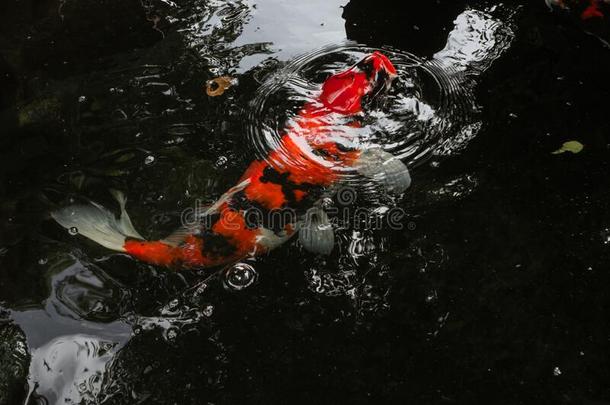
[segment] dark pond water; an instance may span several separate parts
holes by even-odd
[[[94,403],[109,404],[385,403],[610,404],[610,191],[609,50],[606,20],[580,22],[574,12],[550,12],[542,0],[491,7],[492,3],[443,0],[423,3],[353,0],[141,0],[4,0],[0,6],[0,197],[0,404]],[[64,230],[49,218],[49,211],[83,197],[112,207],[109,187],[125,191],[134,224],[143,235],[154,241],[179,225],[181,212],[197,202],[211,203],[235,183],[249,163],[269,148],[275,133],[307,97],[311,86],[373,49],[383,49],[398,66],[406,91],[391,94],[392,105],[409,106],[410,115],[387,108],[376,111],[365,135],[370,142],[383,144],[410,164],[414,184],[401,199],[362,195],[355,205],[377,213],[396,207],[406,212],[400,229],[362,229],[343,222],[337,231],[337,246],[329,257],[316,256],[290,241],[270,254],[245,261],[257,274],[254,284],[238,290],[225,277],[210,270],[176,272],[138,262]],[[440,52],[467,5],[486,11],[495,24],[482,27],[471,53],[454,58]],[[206,95],[205,81],[224,75],[233,77],[233,86],[217,98]],[[581,152],[552,154],[570,140],[585,145]],[[425,140],[426,159],[418,159],[411,140]],[[459,91],[443,92],[445,75],[458,81]],[[462,64],[465,69],[456,77],[444,70]],[[418,64],[430,67],[425,74],[412,68]],[[499,31],[503,40],[489,45]]]

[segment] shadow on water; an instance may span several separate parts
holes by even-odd
[[[222,1],[9,0],[1,3],[0,65],[0,307],[0,361],[12,368],[0,370],[0,403],[21,403],[29,391],[29,403],[160,403],[355,402],[410,400],[415,403],[610,403],[608,349],[610,214],[608,210],[609,128],[604,100],[610,95],[610,52],[579,25],[535,2],[524,2],[513,22],[516,37],[507,53],[480,77],[467,98],[481,127],[465,149],[423,162],[413,171],[414,187],[397,204],[407,212],[404,229],[367,232],[347,225],[337,232],[337,247],[331,256],[320,259],[291,242],[265,257],[249,261],[241,274],[254,282],[247,289],[234,288],[244,279],[206,280],[207,271],[172,272],[109,253],[81,237],[68,234],[47,219],[50,208],[87,198],[114,207],[107,188],[126,189],[131,217],[142,234],[154,240],[178,226],[181,211],[198,203],[209,204],[233,184],[258,151],[248,141],[247,116],[264,80],[286,70],[299,54],[347,39],[429,61],[442,48],[466,2],[446,0],[406,6],[391,2],[343,1],[286,2]],[[207,97],[203,87],[207,79],[223,75],[235,77],[237,83],[219,97]],[[295,103],[276,96],[267,112],[277,121]],[[581,154],[550,154],[569,139],[586,145]],[[292,87],[293,95],[305,96],[307,87]],[[315,83],[315,68],[306,78]]]

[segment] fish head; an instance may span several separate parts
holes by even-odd
[[[326,107],[334,111],[345,114],[354,114],[361,111],[363,102],[370,102],[385,94],[390,88],[392,82],[397,76],[396,69],[387,57],[380,52],[376,51],[361,60],[357,64],[345,71],[331,76],[324,82],[320,98]]]

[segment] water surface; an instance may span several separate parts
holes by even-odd
[[[362,230],[345,223],[337,232],[337,247],[329,257],[320,259],[291,242],[269,255],[245,262],[257,273],[253,284],[241,290],[203,270],[177,273],[136,262],[62,230],[47,217],[52,207],[87,197],[111,207],[110,186],[127,191],[129,211],[140,233],[154,240],[178,226],[181,212],[199,202],[210,203],[235,183],[248,163],[267,147],[252,143],[251,111],[266,107],[258,122],[285,120],[307,96],[309,87],[365,49],[385,49],[403,63],[404,77],[419,81],[411,66],[435,59],[465,4],[458,2],[412,5],[355,1],[153,1],[138,2],[69,0],[22,4],[16,1],[1,6],[6,18],[0,37],[0,69],[2,73],[0,157],[0,305],[23,332],[31,356],[27,380],[31,403],[217,403],[385,402],[442,403],[608,403],[608,272],[610,237],[607,97],[610,54],[598,40],[536,2],[523,3],[518,14],[499,14],[516,34],[507,52],[483,73],[479,72],[458,100],[469,105],[467,114],[439,114],[438,99],[418,91],[397,93],[409,113],[384,110],[373,118],[367,141],[385,145],[409,161],[413,154],[403,135],[406,125],[415,134],[451,134],[447,147],[413,165],[413,186],[403,199],[360,198],[357,205],[374,209],[397,206],[406,212],[403,229]],[[237,83],[218,98],[205,95],[205,81],[221,75],[232,75]],[[270,78],[284,75],[296,62],[297,73],[280,92],[265,93]],[[586,146],[580,154],[550,154],[572,139]],[[316,58],[328,44],[334,50],[328,58]],[[252,103],[263,93],[265,104]],[[457,137],[465,127],[471,136]]]

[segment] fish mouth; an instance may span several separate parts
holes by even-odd
[[[397,78],[397,74],[390,74],[384,70],[381,70],[376,73],[376,77],[367,93],[363,98],[362,105],[372,109],[380,106],[386,98],[386,96],[389,92],[392,86],[393,81]]]
[[[387,94],[391,87],[393,80],[397,78],[397,71],[387,57],[379,52],[375,52],[361,61],[356,66],[359,70],[365,74],[369,82],[369,86],[363,98],[363,105],[369,105],[377,103]]]

